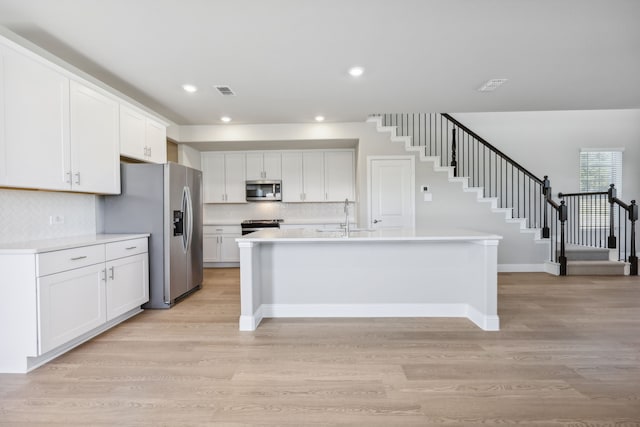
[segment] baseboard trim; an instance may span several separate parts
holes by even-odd
[[[259,322],[255,323],[259,311],[260,318],[312,318],[343,317],[347,318],[360,317],[364,318],[387,317],[460,317],[467,318],[484,330],[490,331],[499,330],[499,319],[497,315],[485,315],[467,304],[263,304],[253,316],[241,316],[240,330],[249,330],[242,327],[258,326]]]
[[[499,264],[497,270],[499,272],[546,272],[545,264]]]
[[[239,331],[254,331],[264,318],[262,317],[268,317],[263,315],[263,309],[264,305],[262,305],[251,315],[241,315],[239,321]]]

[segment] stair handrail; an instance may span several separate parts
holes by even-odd
[[[511,163],[518,169],[525,174],[542,185],[543,183],[543,179],[541,179],[521,165],[496,147],[477,134],[460,122],[453,117],[448,113],[442,113],[442,116],[448,120],[480,142],[488,148],[503,158],[507,161]]]
[[[619,259],[625,259],[621,254],[621,247],[618,247],[618,243],[615,231],[615,223],[614,206],[617,205],[627,213],[627,218],[630,224],[630,251],[627,259],[630,265],[630,275],[638,275],[638,259],[636,251],[636,234],[635,230],[637,221],[639,216],[638,207],[635,200],[631,200],[628,204],[617,197],[617,190],[614,184],[610,184],[608,191],[591,192],[558,193],[558,197],[562,199],[567,198],[595,197],[596,196],[606,196],[609,207],[609,218],[607,242],[607,249],[618,249]],[[585,244],[589,245],[588,242],[580,242],[580,244]],[[625,251],[626,249],[626,235],[625,237]],[[622,229],[618,231],[622,234]]]

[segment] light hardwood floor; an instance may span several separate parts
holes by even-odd
[[[502,330],[498,332],[484,332],[465,319],[289,319],[265,320],[255,332],[238,332],[239,278],[238,269],[208,269],[203,289],[169,310],[149,310],[27,375],[0,375],[0,425],[25,426],[248,426],[348,425],[363,426],[489,425],[562,426],[640,426],[640,279],[636,277],[555,277],[544,274],[499,274],[499,312]]]

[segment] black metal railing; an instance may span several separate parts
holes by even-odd
[[[617,198],[617,190],[612,183],[607,192],[559,193],[558,197],[564,200],[568,208],[569,226],[567,241],[572,244],[613,249],[617,249],[618,260],[630,263],[630,275],[638,275],[638,260],[636,252],[636,241],[635,226],[638,219],[638,206],[634,199],[628,204]]]
[[[397,136],[411,136],[412,145],[423,147],[425,156],[436,156],[440,158],[441,166],[452,166],[454,175],[468,178],[468,186],[482,188],[484,197],[497,198],[497,207],[511,209],[513,218],[526,218],[528,228],[541,228],[543,237],[549,237],[549,225],[545,223],[546,199],[543,193],[543,181],[504,153],[448,114],[431,113],[375,114],[371,116],[382,118],[382,126],[395,126]]]
[[[553,200],[551,187],[547,176],[545,176],[543,187],[543,191],[546,201],[544,215],[546,224],[548,216],[550,218],[549,222],[550,226],[547,235],[544,237],[549,237],[550,247],[550,261],[559,264],[559,276],[567,276],[567,268],[566,245],[567,241],[566,236],[567,232],[568,208],[564,200],[558,203]]]

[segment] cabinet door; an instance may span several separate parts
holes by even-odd
[[[147,118],[146,123],[146,138],[147,156],[147,160],[154,163],[166,163],[167,159],[166,127],[160,123]]]
[[[120,104],[120,154],[134,159],[145,160],[146,151],[145,140],[145,124],[146,126],[145,116],[139,112]]]
[[[282,157],[281,153],[264,153],[263,160],[263,169],[265,173],[265,178],[272,180],[282,180],[282,173],[281,169],[282,161]]]
[[[246,180],[258,180],[265,179],[263,172],[264,172],[263,163],[263,153],[246,153]]]
[[[307,202],[318,202],[325,201],[324,180],[324,156],[322,152],[303,152],[303,171],[304,201]]]
[[[36,60],[8,48],[0,46],[0,57],[2,57],[2,79],[3,117],[4,121],[2,129],[4,149],[0,155],[0,161],[4,160],[0,168],[0,180],[4,168],[4,184],[8,186],[57,190],[67,190],[71,189],[70,178],[69,125],[69,79]]]
[[[203,234],[203,262],[220,262],[220,235],[216,234]]]
[[[347,199],[354,202],[354,169],[353,152],[349,151],[329,151],[324,153],[325,181],[325,185],[326,201],[343,201]]]
[[[106,321],[105,305],[105,276],[104,263],[89,266],[38,278],[38,306],[39,354],[42,354],[79,336],[102,324]]]
[[[226,191],[225,188],[225,159],[224,154],[220,154],[206,152],[201,154],[202,166],[203,194],[203,203],[224,203]]]
[[[298,152],[284,152],[282,155],[282,194],[283,202],[299,202],[303,201],[304,195],[302,168],[302,153]]]
[[[119,106],[116,101],[75,81],[71,81],[70,88],[70,125],[72,180],[72,189],[76,191],[110,194],[120,194],[119,143]]]
[[[232,235],[226,234],[221,236],[221,262],[239,262],[240,259],[238,243],[236,242],[236,238],[241,237],[240,235]]]
[[[230,154],[225,154],[225,178],[226,194],[225,201],[229,203],[242,203],[246,202],[246,188],[245,184],[246,180],[245,175],[245,155],[241,153],[234,153]]]
[[[148,254],[145,253],[106,262],[107,279],[106,286],[106,321],[110,320],[135,308],[149,301]]]

